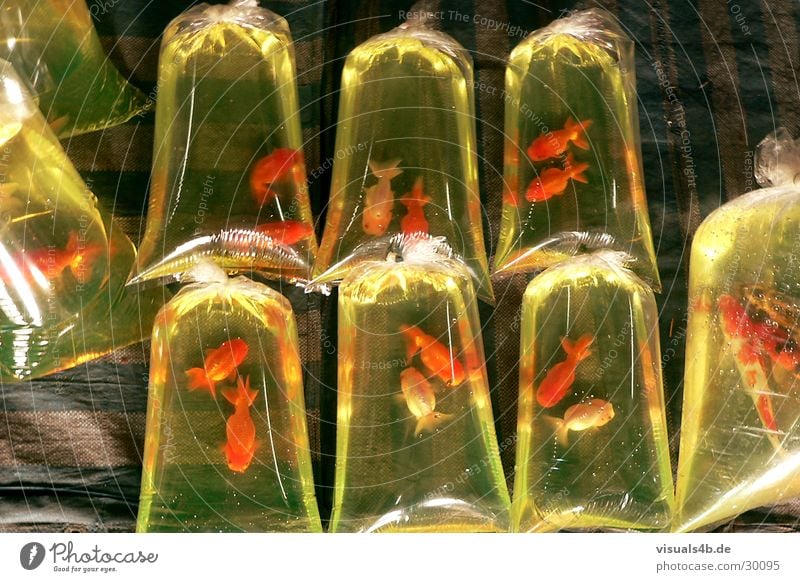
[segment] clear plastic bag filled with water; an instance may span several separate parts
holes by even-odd
[[[270,278],[299,284],[308,281],[317,249],[308,196],[295,75],[294,49],[288,25],[283,18],[258,6],[256,0],[243,0],[226,5],[199,4],[173,20],[164,34],[160,54],[153,162],[147,225],[131,283],[177,279],[200,260],[211,260],[230,273],[256,271]]]
[[[337,283],[359,262],[384,256],[393,236],[421,234],[445,238],[456,254],[467,264],[481,299],[493,301],[483,236],[477,169],[472,61],[467,51],[452,38],[425,25],[421,20],[414,20],[360,44],[348,55],[343,71],[330,202],[318,260],[314,268],[314,283]]]
[[[499,275],[538,271],[570,256],[605,248],[627,253],[630,268],[658,292],[660,286],[644,188],[634,72],[634,44],[607,11],[592,9],[558,20],[528,36],[513,50],[506,71],[506,96],[503,207],[499,240],[494,260],[494,272]]]
[[[124,283],[135,256],[132,242],[99,211],[96,199],[73,166],[27,90],[23,81],[10,63],[0,60],[0,377],[7,380],[35,377],[70,367],[136,341],[149,334],[149,327],[159,306],[156,295],[123,292]],[[112,329],[115,314],[117,330]]]
[[[190,274],[198,281],[185,287],[160,311],[153,331],[143,473],[137,528],[138,532],[321,532],[321,524],[314,491],[297,332],[293,312],[287,299],[277,292],[244,277],[230,278],[211,263],[198,266]]]
[[[748,193],[714,211],[700,226],[693,241],[690,267],[689,312],[680,451],[677,484],[677,530],[707,530],[752,508],[776,504],[800,495],[800,260],[800,144],[783,129],[762,141],[756,154],[756,177],[763,188]]]
[[[334,532],[475,532],[507,530],[510,504],[496,440],[475,293],[470,274],[460,262],[442,255],[435,242],[425,237],[406,237],[385,260],[362,262],[347,275],[339,290],[339,349],[337,446],[333,512],[329,529]]]
[[[56,134],[62,137],[103,129],[125,122],[144,109],[145,100],[141,92],[126,81],[108,60],[93,24],[91,13],[105,3],[92,2],[92,9],[88,8],[85,0],[5,0],[0,7],[0,34],[4,40],[0,45],[0,57],[12,63],[35,96],[42,111]]]
[[[552,531],[562,529],[666,530],[671,524],[674,503],[661,373],[656,303],[651,288],[623,266],[625,258],[610,250],[572,258],[547,270],[529,283],[523,299],[517,451],[512,515],[513,531]]]

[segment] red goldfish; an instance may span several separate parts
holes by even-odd
[[[287,175],[291,173],[295,166],[303,161],[302,152],[289,148],[278,148],[256,162],[250,173],[250,186],[252,195],[259,207],[274,199],[277,194],[269,187],[274,183],[285,179]]]
[[[198,389],[208,390],[212,396],[216,398],[216,383],[224,380],[234,375],[238,367],[248,355],[249,345],[239,337],[225,342],[215,349],[209,351],[205,359],[204,368],[192,368],[185,371],[188,378],[188,387],[190,391]]]
[[[563,419],[547,416],[543,418],[554,427],[558,442],[563,446],[568,446],[568,431],[581,431],[593,428],[599,428],[609,423],[616,416],[613,406],[610,402],[600,399],[593,399],[586,403],[580,403],[569,407],[566,411]]]
[[[429,224],[425,216],[424,207],[432,200],[423,192],[423,178],[419,176],[414,185],[412,191],[401,197],[400,203],[406,207],[407,211],[406,215],[401,220],[401,229],[404,234],[412,234],[418,232],[427,234],[429,231]]]
[[[302,240],[309,238],[313,233],[313,229],[310,225],[300,221],[287,220],[276,222],[264,223],[255,227],[255,230],[270,237],[283,244],[292,245]]]
[[[433,432],[439,423],[452,417],[452,415],[435,412],[436,398],[430,383],[416,368],[410,367],[402,371],[400,375],[401,388],[407,407],[417,420],[415,431],[415,437],[424,431]]]
[[[407,352],[407,359],[411,359],[419,351],[422,363],[429,372],[437,376],[449,386],[457,386],[465,380],[465,371],[461,362],[453,355],[450,347],[446,346],[432,336],[428,335],[416,326],[403,325],[400,330],[406,338]]]
[[[563,154],[566,150],[570,141],[576,146],[584,150],[589,150],[589,145],[586,139],[585,132],[592,124],[592,120],[585,120],[577,124],[571,116],[566,121],[563,129],[557,130],[543,134],[536,138],[527,149],[527,153],[531,160],[536,161],[543,161]]]
[[[76,280],[81,283],[87,282],[91,276],[94,263],[104,250],[102,245],[94,244],[81,247],[78,234],[73,231],[69,233],[67,245],[64,249],[56,249],[44,248],[28,251],[22,251],[16,254],[14,262],[19,271],[0,265],[0,278],[9,283],[13,283],[15,277],[22,276],[27,281],[33,283],[37,282],[41,284],[48,280],[52,281],[62,276],[63,272],[68,268]]]
[[[574,382],[576,369],[579,363],[592,354],[589,348],[595,339],[590,335],[585,333],[574,344],[564,336],[561,341],[562,346],[567,355],[563,361],[557,364],[549,371],[537,390],[537,401],[541,406],[548,408],[557,404],[565,395]]]
[[[223,390],[223,396],[234,406],[235,411],[227,420],[226,427],[227,441],[223,448],[227,461],[228,466],[232,471],[242,473],[248,468],[252,461],[256,448],[256,428],[249,410],[258,395],[258,391],[250,389],[249,375],[243,383],[241,377],[237,378],[237,389]]]
[[[552,197],[563,194],[569,184],[569,180],[574,180],[583,183],[588,183],[588,179],[583,174],[589,167],[589,163],[575,163],[571,154],[569,154],[564,169],[556,168],[550,168],[543,170],[539,176],[531,181],[526,193],[526,199],[530,202],[541,202],[547,200]]]
[[[745,385],[745,389],[753,400],[761,423],[769,431],[768,438],[777,451],[784,452],[776,434],[778,429],[770,396],[772,392],[769,387],[765,367],[761,356],[763,347],[757,324],[746,314],[745,308],[729,295],[721,295],[718,301],[721,316],[720,321],[724,337],[728,343],[737,368]]]
[[[391,180],[403,173],[397,166],[401,160],[396,159],[385,162],[369,161],[370,172],[378,179],[377,183],[364,189],[365,194],[364,209],[362,220],[363,229],[365,233],[376,236],[384,235],[391,221],[394,202],[394,193],[391,188]]]

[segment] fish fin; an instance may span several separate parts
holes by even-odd
[[[590,334],[582,334],[575,342],[571,344],[571,355],[578,361],[582,361],[592,354],[589,348],[590,348],[594,341],[594,337]]]
[[[574,122],[571,118],[572,122],[572,126],[568,129],[575,130],[575,136],[572,140],[572,143],[577,147],[584,150],[589,150],[590,146],[585,136],[585,132],[592,124],[592,120],[585,120],[579,123]]]
[[[205,369],[201,368],[192,368],[185,371],[188,378],[188,389],[191,391],[202,389],[208,390],[211,393],[212,397],[216,397],[216,388],[214,383],[207,375]]]
[[[559,444],[565,447],[569,445],[568,432],[568,427],[565,421],[555,417],[544,415],[543,418],[548,425],[552,428]]]
[[[583,174],[588,168],[588,164],[580,164],[574,171],[571,176],[572,180],[585,184],[589,183],[588,178]]]
[[[379,162],[371,160],[367,163],[373,175],[379,179],[383,178],[391,180],[400,175],[403,170],[396,168],[402,160],[400,158],[383,162]]]
[[[236,406],[238,400],[238,396],[239,392],[238,389],[229,388],[222,391],[222,395],[228,402],[234,406]]]
[[[418,419],[415,431],[415,437],[419,436],[422,432],[435,432],[440,424],[449,420],[453,417],[453,415],[436,412],[433,412]]]
[[[67,252],[73,255],[77,254],[79,250],[79,239],[78,235],[76,231],[70,231],[68,237],[68,241],[66,247]]]
[[[243,383],[242,379],[240,375],[237,382],[237,387],[240,395],[245,398],[247,403],[248,407],[252,406],[254,402],[258,395],[258,390],[254,390],[250,388],[250,378],[248,375]]]
[[[400,330],[404,337],[406,344],[406,361],[410,361],[413,357],[420,349],[413,327],[406,325],[401,325]]]
[[[757,398],[757,410],[764,426],[771,431],[777,431],[777,424],[775,418],[771,400],[767,394],[760,394]]]

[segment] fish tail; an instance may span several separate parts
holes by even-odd
[[[585,131],[592,125],[592,120],[586,120],[576,123],[571,117],[568,121],[569,129],[574,132],[573,134],[572,143],[577,147],[584,150],[589,150],[590,147],[585,135]]]
[[[575,181],[586,184],[588,180],[584,173],[589,167],[587,163],[581,163],[572,169],[570,177]]]
[[[216,397],[216,388],[214,383],[208,376],[204,368],[192,368],[186,371],[186,374],[188,378],[188,389],[192,391],[200,389],[208,390],[212,396]]]
[[[239,389],[229,388],[222,391],[222,396],[232,405],[236,406],[239,400]]]
[[[589,348],[595,339],[589,334],[584,334],[578,338],[575,342],[570,341],[567,337],[562,337],[561,342],[562,347],[566,354],[578,361],[586,359],[591,353]]]
[[[565,447],[569,445],[568,433],[569,429],[567,423],[562,419],[546,415],[541,418],[543,418],[548,425],[552,428],[559,444]]]
[[[401,159],[396,159],[383,162],[378,162],[371,160],[367,163],[373,175],[380,179],[393,179],[401,174],[402,170],[397,167],[401,161]]]

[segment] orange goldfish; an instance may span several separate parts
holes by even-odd
[[[379,236],[385,233],[392,218],[392,213],[394,202],[394,193],[391,188],[391,180],[403,173],[397,166],[401,160],[397,159],[384,162],[369,161],[369,167],[371,172],[379,181],[374,185],[364,188],[365,198],[362,222],[364,232],[371,235]]]
[[[238,367],[248,355],[249,345],[239,337],[225,342],[215,349],[209,351],[205,359],[204,368],[192,368],[185,371],[188,378],[188,390],[194,390],[199,389],[208,390],[212,396],[216,398],[216,383],[224,380],[236,373]]]
[[[753,400],[761,423],[768,431],[768,438],[778,452],[784,452],[777,435],[778,428],[772,404],[771,393],[762,356],[763,346],[759,337],[758,325],[750,319],[744,308],[731,295],[721,295],[718,301],[720,312],[720,321],[724,337],[728,344],[741,377],[745,385],[745,389]]]
[[[404,399],[409,410],[417,420],[415,431],[415,437],[424,431],[433,432],[438,424],[452,417],[452,415],[435,412],[436,402],[435,394],[429,381],[415,367],[409,367],[401,372],[400,377],[401,388]]]
[[[255,230],[270,237],[283,244],[292,245],[302,240],[309,238],[313,233],[313,228],[308,224],[301,221],[286,220],[277,222],[264,223],[255,227]]]
[[[568,357],[557,364],[549,371],[537,390],[537,401],[541,406],[548,408],[557,404],[565,395],[574,382],[576,369],[579,363],[592,354],[589,348],[595,339],[590,335],[585,333],[574,343],[562,336],[561,344]]]
[[[563,154],[566,150],[570,141],[577,147],[585,150],[589,150],[589,145],[586,139],[585,132],[592,124],[592,120],[585,120],[577,124],[571,116],[566,121],[563,129],[553,131],[542,134],[534,140],[528,148],[527,153],[531,160],[536,161],[543,161]]]
[[[42,283],[46,280],[54,280],[62,276],[63,272],[68,268],[76,280],[81,283],[87,282],[90,278],[93,271],[93,264],[102,253],[104,249],[102,245],[96,244],[86,245],[81,247],[78,234],[72,230],[68,236],[68,242],[64,249],[56,249],[44,248],[28,251],[22,251],[16,254],[14,261],[19,270],[18,272],[4,267],[0,267],[0,279],[12,284],[15,277],[21,276],[30,283]]]
[[[407,359],[411,359],[419,351],[422,363],[429,372],[437,376],[448,385],[453,387],[461,384],[465,379],[465,371],[461,362],[453,355],[450,347],[446,346],[432,336],[428,335],[416,326],[402,325],[400,330],[406,338],[407,354]]]
[[[284,179],[291,173],[295,166],[303,161],[302,152],[289,148],[277,148],[256,162],[250,173],[250,187],[253,198],[260,207],[276,197],[276,193],[270,189],[271,185]]]
[[[564,169],[556,168],[550,168],[543,170],[539,176],[531,181],[526,193],[526,199],[530,202],[541,202],[547,200],[552,197],[563,194],[571,180],[583,183],[588,183],[588,179],[583,174],[589,167],[589,163],[574,163],[571,153],[567,158]]]
[[[586,403],[579,403],[569,407],[566,411],[563,419],[546,416],[542,417],[554,428],[558,442],[563,446],[568,446],[568,431],[583,431],[588,429],[601,427],[609,423],[616,416],[612,403],[601,399],[593,399]]]
[[[432,200],[423,192],[423,178],[419,176],[414,185],[412,191],[402,196],[399,202],[407,208],[407,213],[401,220],[401,229],[404,234],[412,234],[418,232],[427,234],[429,231],[429,224],[425,216],[424,207]]]
[[[229,468],[235,472],[243,473],[251,463],[257,446],[256,439],[256,428],[249,410],[258,395],[258,391],[250,389],[249,375],[243,383],[241,377],[237,378],[237,388],[224,390],[222,395],[234,406],[235,411],[227,420],[226,427],[227,441],[222,449],[225,454]]]

